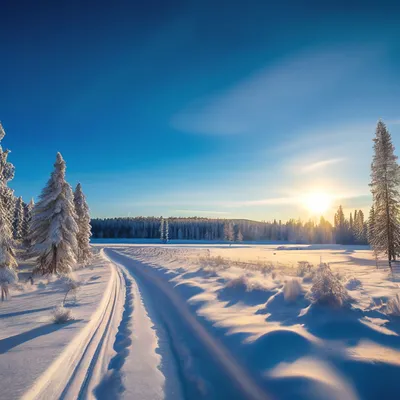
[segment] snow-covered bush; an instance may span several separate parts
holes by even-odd
[[[386,309],[387,314],[395,316],[400,316],[400,296],[398,293],[397,295],[393,297],[390,299],[389,300],[387,304]]]
[[[81,287],[81,283],[71,277],[64,277],[61,279],[65,282],[64,283],[66,289],[66,293],[63,302],[64,305],[68,295],[69,297],[70,295],[71,300],[75,302],[77,301],[77,293],[80,287]]]
[[[57,306],[53,311],[53,322],[57,324],[60,324],[65,323],[73,319],[71,311],[62,305],[61,306]]]
[[[306,274],[311,272],[313,268],[313,265],[306,261],[299,261],[298,263],[297,276],[300,277],[304,277]]]
[[[345,305],[349,302],[350,298],[345,288],[339,279],[332,272],[328,264],[321,264],[315,275],[309,296],[310,300],[315,304],[332,306],[333,307],[341,307]]]
[[[354,277],[351,277],[346,283],[346,289],[349,290],[356,290],[362,286],[362,284],[360,280]]]
[[[302,291],[302,287],[300,282],[296,279],[291,279],[286,282],[283,289],[284,299],[286,302],[290,303],[295,302]]]

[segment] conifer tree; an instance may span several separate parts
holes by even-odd
[[[0,280],[1,300],[3,301],[8,295],[8,286],[18,280],[18,276],[16,271],[17,263],[15,259],[14,251],[13,249],[12,232],[8,223],[6,219],[4,209],[0,202]]]
[[[16,270],[17,264],[14,253],[12,235],[10,212],[11,198],[13,201],[13,191],[7,187],[7,183],[14,177],[14,166],[6,159],[10,151],[5,150],[4,152],[0,144],[0,282],[1,300],[3,301],[8,295],[8,286],[18,280],[18,276]],[[4,138],[5,133],[0,122],[0,142]]]
[[[81,184],[78,183],[75,190],[74,195],[74,200],[75,210],[77,217],[76,221],[78,226],[77,243],[77,258],[79,262],[85,265],[90,261],[91,255],[90,243],[91,231],[89,208],[86,201],[86,198],[82,190]]]
[[[25,245],[29,247],[30,246],[30,242],[29,238],[30,234],[30,227],[32,216],[34,206],[34,202],[33,197],[30,202],[24,206],[24,219],[22,229],[22,237]]]
[[[65,179],[65,175],[66,165],[60,153],[58,153],[52,174],[45,188],[43,189],[38,202],[34,207],[31,226],[32,251],[37,257],[36,267],[35,271],[44,274],[68,274],[76,262],[77,239],[78,227],[76,223],[76,215],[74,206],[72,189]]]
[[[164,236],[165,242],[168,242],[169,238],[169,223],[168,219],[165,220],[164,229]]]
[[[161,217],[160,224],[160,237],[161,241],[164,241],[164,228],[165,222],[163,217]]]
[[[13,164],[8,161],[8,154],[11,152],[8,150],[3,150],[0,144],[0,202],[2,203],[4,215],[6,221],[9,225],[11,231],[14,217],[15,198],[13,190],[8,187],[8,182],[14,178],[15,169]],[[5,136],[5,132],[0,122],[0,143]]]
[[[370,186],[373,197],[374,215],[374,222],[373,229],[370,236],[370,244],[376,252],[387,255],[389,266],[392,269],[392,262],[400,253],[400,223],[399,219],[400,205],[400,195],[399,191],[400,179],[400,171],[397,161],[397,157],[394,153],[394,147],[392,143],[391,136],[384,123],[379,120],[376,130],[376,135],[374,139],[374,154],[371,166],[371,181]]]
[[[234,239],[234,231],[232,222],[228,221],[230,222],[226,222],[224,226],[224,239],[227,241],[233,241]]]
[[[22,239],[23,234],[24,212],[24,207],[22,199],[22,197],[19,197],[16,202],[14,210],[13,232],[13,238],[17,240]]]

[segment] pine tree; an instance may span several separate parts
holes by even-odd
[[[234,231],[232,222],[226,222],[224,226],[224,239],[227,241],[233,241],[234,239]]]
[[[24,217],[22,229],[22,238],[25,245],[25,246],[30,247],[30,238],[29,240],[30,232],[30,225],[32,217],[32,214],[34,206],[34,201],[32,198],[31,201],[27,204],[25,204],[24,209]]]
[[[397,157],[394,153],[394,147],[392,143],[391,136],[383,122],[379,120],[376,130],[376,135],[374,139],[374,154],[371,166],[371,181],[370,186],[373,197],[374,213],[374,224],[370,240],[370,244],[377,253],[385,254],[388,259],[389,267],[392,268],[392,262],[400,253],[400,223],[399,219],[400,205],[400,195],[399,191],[400,179],[400,171],[397,161]]]
[[[43,189],[38,202],[34,207],[31,225],[31,237],[33,245],[32,251],[37,257],[36,267],[35,272],[39,272],[43,274],[50,274],[54,273],[63,274],[68,274],[76,262],[76,256],[78,227],[76,223],[76,215],[74,207],[72,189],[65,179],[65,175],[66,165],[60,153],[58,153],[53,172],[45,188]]]
[[[164,229],[164,239],[165,243],[167,243],[169,239],[169,223],[168,219],[165,220]]]
[[[16,202],[16,203],[14,211],[13,232],[13,238],[17,240],[22,239],[23,234],[24,212],[24,208],[22,198],[23,197],[19,197]]]
[[[8,149],[4,152],[0,144],[0,278],[1,300],[3,301],[8,295],[8,286],[18,280],[18,276],[16,270],[17,264],[14,253],[12,235],[12,219],[10,215],[10,210],[13,211],[12,205],[14,200],[13,191],[7,187],[7,183],[14,177],[14,167],[7,159],[9,153]],[[4,138],[5,133],[0,122],[0,142]]]
[[[7,186],[8,182],[14,178],[15,169],[13,164],[8,161],[8,154],[11,152],[8,150],[3,150],[0,144],[0,201],[2,203],[5,220],[9,224],[9,228],[12,229],[14,214],[15,198],[13,190]],[[0,142],[4,138],[5,134],[3,127],[0,122]]]
[[[160,239],[163,243],[164,239],[164,228],[165,222],[163,217],[161,217],[160,224]]]
[[[77,243],[77,259],[81,264],[86,265],[90,260],[92,254],[90,247],[91,228],[90,221],[89,208],[86,201],[86,198],[82,190],[81,184],[78,183],[75,190],[74,195],[74,200],[75,210],[77,217],[76,222],[78,226]]]
[[[13,249],[12,232],[8,223],[5,216],[5,210],[0,202],[0,278],[1,300],[3,301],[8,295],[8,286],[18,280],[18,276],[16,271],[17,263],[15,259],[14,251]]]

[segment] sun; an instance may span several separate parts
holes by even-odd
[[[331,196],[326,193],[320,192],[314,192],[307,194],[304,198],[304,204],[311,213],[320,215],[326,212],[331,207],[332,201]]]

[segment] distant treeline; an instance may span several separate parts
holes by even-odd
[[[285,223],[275,220],[271,222],[246,220],[242,219],[213,219],[196,217],[186,218],[178,218],[172,217],[164,220],[168,222],[168,240],[178,240],[239,241],[284,241],[296,243],[316,243],[327,244],[331,243],[350,244],[366,244],[366,225],[363,219],[363,215],[356,212],[357,224],[354,224],[353,213],[348,221],[344,216],[341,207],[338,212],[341,217],[335,219],[338,225],[334,228],[330,222],[321,217],[318,223],[311,220],[304,222],[300,220],[291,219]],[[91,223],[92,227],[93,238],[129,238],[156,239],[160,238],[161,217],[142,217],[128,218],[119,218],[92,219]]]

